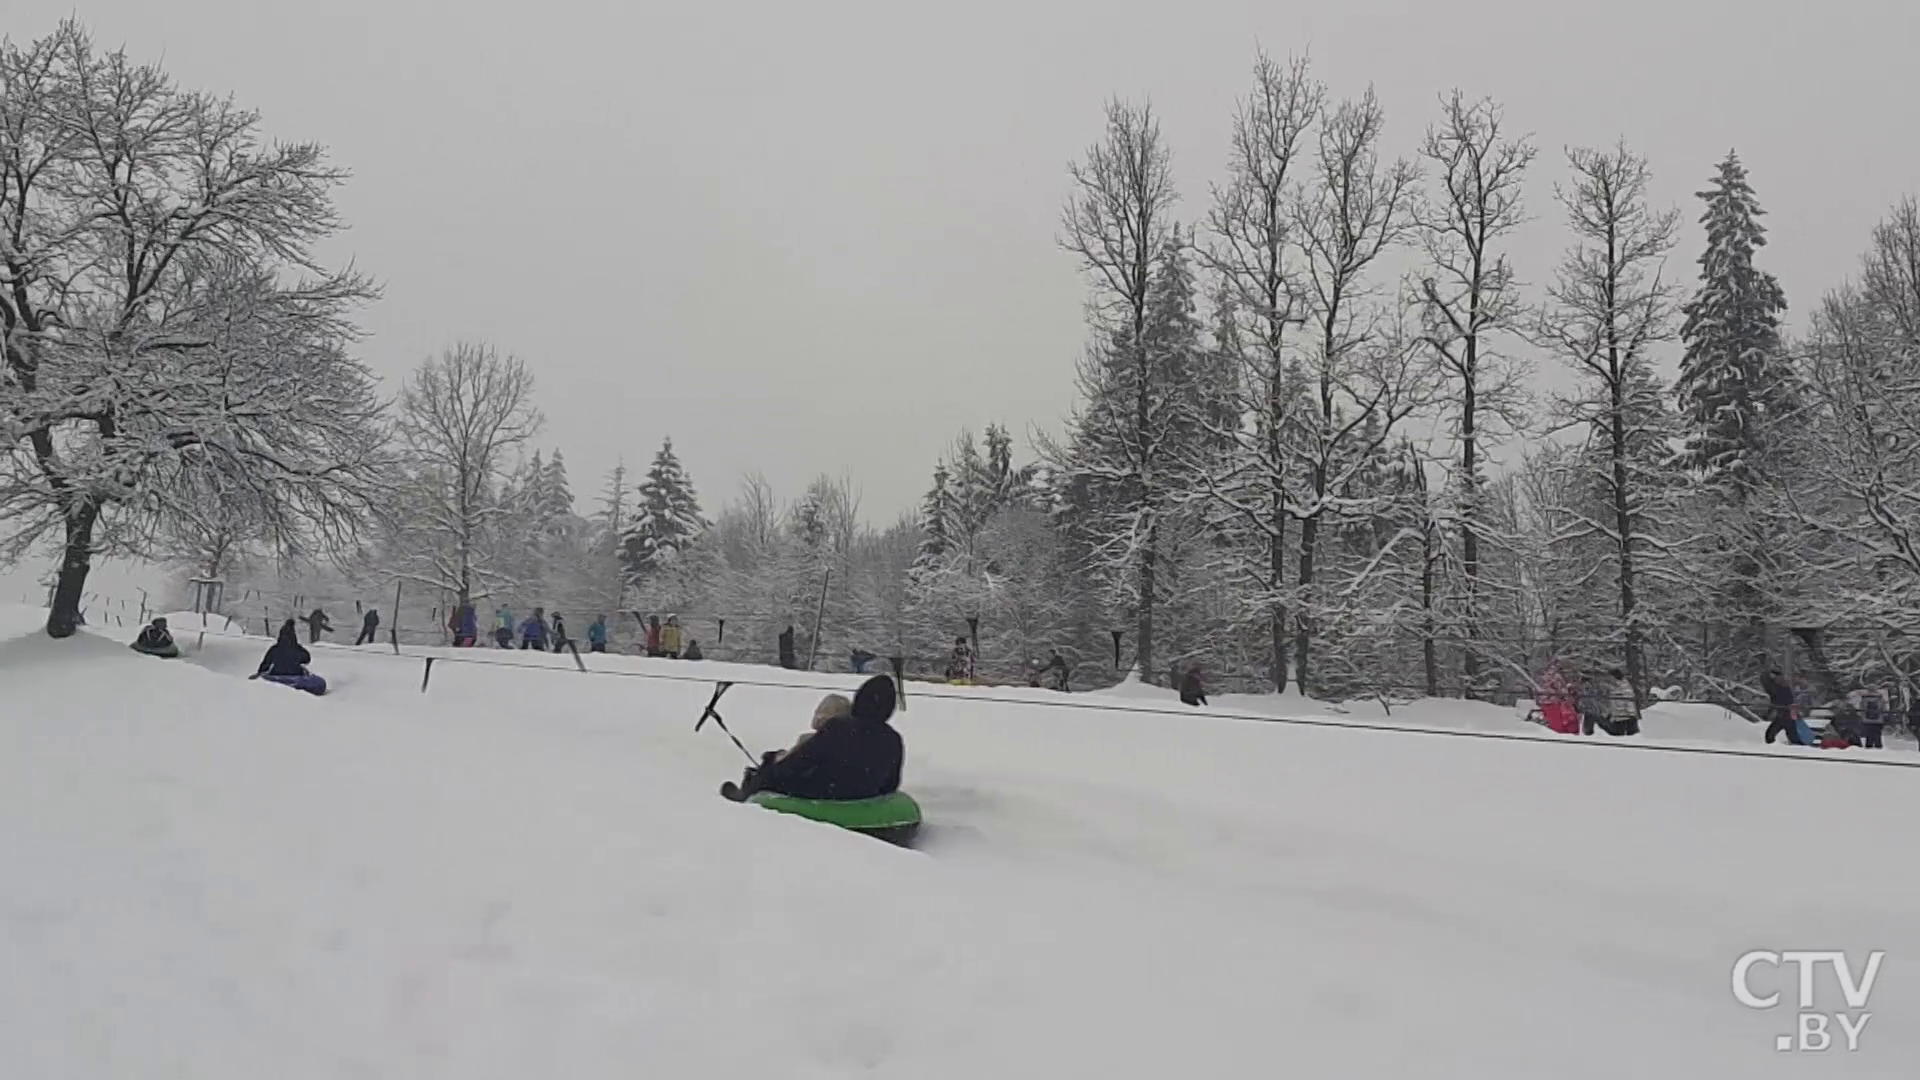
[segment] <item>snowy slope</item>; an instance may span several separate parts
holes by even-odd
[[[716,676],[801,684],[812,690],[740,685],[722,703],[727,722],[755,750],[790,740],[822,688],[851,689],[853,677],[601,657],[593,665],[634,676],[579,675],[569,657],[448,652],[421,694],[422,659],[321,647],[315,664],[339,689],[323,700],[245,679],[265,642],[179,632],[188,661],[151,661],[100,635],[56,644],[33,632],[40,613],[0,609],[0,726],[0,1076],[13,1077],[1046,1077],[1649,1077],[1910,1076],[1920,1037],[1895,1019],[1920,1007],[1920,873],[1899,842],[1920,803],[1920,771],[1778,757],[1613,752],[1569,740],[1492,740],[1162,715],[1030,691],[908,690],[908,780],[932,822],[918,853],[717,799],[712,791],[743,759],[718,731],[690,731]],[[1771,1049],[1791,1019],[1740,1008],[1727,985],[1733,959],[1753,948],[1888,950],[1860,1053],[1795,1058]]]

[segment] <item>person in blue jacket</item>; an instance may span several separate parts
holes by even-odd
[[[548,630],[543,607],[536,607],[533,614],[521,624],[521,650],[535,649],[542,651],[547,650]]]
[[[597,615],[587,628],[587,636],[591,652],[598,653],[606,653],[608,643],[608,633],[604,615]]]

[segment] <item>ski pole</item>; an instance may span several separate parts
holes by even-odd
[[[708,719],[712,719],[721,730],[726,734],[748,759],[751,765],[759,765],[759,759],[731,732],[716,709],[717,703],[721,697],[733,684],[725,681],[716,684],[716,688],[701,717],[696,723],[694,731],[698,732]]]

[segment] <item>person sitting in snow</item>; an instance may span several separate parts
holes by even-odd
[[[816,706],[808,731],[801,733],[790,748],[776,753],[775,760],[783,759],[801,746],[824,726],[828,722],[850,716],[852,711],[852,702],[842,694],[827,694]]]
[[[1180,699],[1186,705],[1200,707],[1207,705],[1207,698],[1201,680],[1199,663],[1195,662],[1187,668],[1179,684]]]
[[[297,678],[308,674],[307,666],[312,660],[308,650],[299,643],[295,620],[289,619],[283,623],[276,641],[266,652],[254,677]]]
[[[818,729],[785,752],[773,751],[764,755],[760,766],[749,768],[738,785],[730,781],[721,788],[722,795],[737,802],[762,791],[820,800],[858,800],[891,794],[899,789],[905,751],[903,739],[889,723],[897,705],[897,691],[890,676],[880,675],[868,679],[858,690],[847,714],[821,720]]]
[[[132,649],[143,654],[166,658],[173,658],[179,656],[179,650],[170,633],[167,621],[164,617],[156,617],[140,633],[131,645]]]
[[[698,661],[704,659],[704,655],[697,640],[690,638],[683,658],[690,661]]]

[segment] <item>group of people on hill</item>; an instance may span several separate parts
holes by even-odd
[[[1767,696],[1765,742],[1771,744],[1783,736],[1788,744],[1829,748],[1854,747],[1883,748],[1884,727],[1893,712],[1890,695],[1881,687],[1863,686],[1819,705],[1812,693],[1797,690],[1776,667],[1763,674],[1760,687]],[[1593,735],[1596,730],[1618,737],[1641,733],[1641,707],[1633,685],[1621,669],[1611,668],[1603,679],[1588,679],[1579,672],[1566,673],[1554,662],[1540,679],[1538,702],[1542,719],[1550,729],[1565,734]],[[1828,721],[1816,729],[1811,720]]]
[[[1865,685],[1820,704],[1811,691],[1797,691],[1778,668],[1769,670],[1760,683],[1768,699],[1765,741],[1770,744],[1783,735],[1789,744],[1834,748],[1855,747],[1883,749],[1885,726],[1893,712],[1893,698],[1884,687]],[[1920,721],[1920,700],[1916,700],[1915,713],[1908,715],[1910,725]],[[1815,718],[1827,721],[1817,732],[1810,722]]]
[[[1542,717],[1549,729],[1562,734],[1593,735],[1597,730],[1618,738],[1640,733],[1640,710],[1633,687],[1623,671],[1617,668],[1609,669],[1604,679],[1588,677],[1581,671],[1565,672],[1556,662],[1550,664],[1540,680],[1539,706]]]

